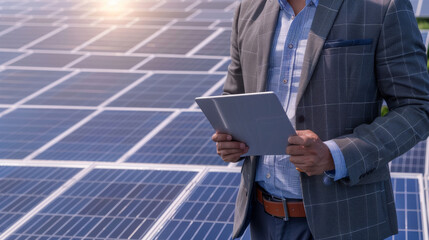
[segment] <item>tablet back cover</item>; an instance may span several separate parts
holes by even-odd
[[[240,94],[203,97],[196,98],[195,100],[215,130],[224,133],[230,134],[234,140],[246,143],[249,147],[249,152],[242,156],[271,155],[284,155],[288,144],[288,137],[296,134],[294,129],[276,95],[272,92],[265,92],[261,93]]]

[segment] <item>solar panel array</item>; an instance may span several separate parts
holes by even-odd
[[[0,239],[229,239],[232,229],[234,204],[240,178],[240,164],[227,164],[218,157],[210,138],[213,130],[194,102],[195,96],[220,95],[229,62],[229,42],[233,12],[237,2],[233,0],[200,1],[112,0],[0,0]],[[424,183],[429,185],[426,142],[421,142],[412,150],[392,162],[393,178],[400,231],[393,239],[427,239],[427,213]],[[429,15],[422,0],[411,0],[416,16]],[[428,31],[422,30],[422,36],[427,46],[429,42]],[[248,230],[241,239],[250,239]]]
[[[415,15],[418,17],[429,17],[429,5],[427,0],[410,0],[411,3],[413,7]]]

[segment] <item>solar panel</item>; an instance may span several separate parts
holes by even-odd
[[[137,64],[145,59],[144,57],[126,56],[102,56],[92,55],[88,57],[71,66],[71,68],[88,69],[86,68],[99,69],[130,69]]]
[[[56,12],[56,10],[47,10],[36,9],[32,10],[29,10],[25,12],[25,15],[34,15],[45,16],[50,15]]]
[[[125,52],[132,48],[144,39],[153,34],[157,30],[153,28],[129,29],[131,28],[117,28],[91,44],[82,49],[84,51],[109,52]]]
[[[68,79],[62,83],[54,87],[28,102],[28,104],[45,105],[64,105],[87,106],[97,106],[130,84],[143,76],[142,74],[130,73],[115,73],[93,72],[82,72]]]
[[[185,54],[192,49],[198,44],[208,37],[208,36],[215,31],[209,30],[201,30],[179,29],[169,29],[159,35],[154,39],[143,46],[134,52],[141,53],[154,53],[177,54]]]
[[[424,2],[421,5],[421,11],[419,15],[419,17],[429,17],[429,5],[427,1],[428,0],[420,0]]]
[[[220,61],[216,59],[190,58],[182,58],[156,57],[140,67],[139,70],[168,70],[175,71],[173,70],[182,71],[208,71]]]
[[[425,172],[425,167],[426,145],[426,141],[422,141],[419,143],[410,150],[404,154],[397,158],[392,161],[390,165],[390,168],[392,172],[403,172],[420,173],[424,174]]]
[[[0,32],[1,32],[11,27],[11,25],[4,25],[0,24]]]
[[[201,96],[223,77],[222,75],[178,74],[155,74],[144,81],[111,103],[109,106],[122,107],[144,107],[167,108],[187,108],[194,104],[195,97]]]
[[[180,206],[172,218],[168,220],[164,226],[159,232],[155,239],[231,239],[233,220],[234,206],[240,180],[240,173],[231,173],[209,172],[203,180],[197,184],[190,196]],[[241,239],[250,239],[249,231],[247,231]]]
[[[22,17],[8,16],[0,16],[0,22],[5,23],[14,23],[22,21],[26,18]]]
[[[422,209],[420,192],[423,187],[419,185],[418,179],[412,178],[406,178],[396,177],[392,179],[392,185],[393,185],[396,208],[398,217],[398,221],[399,233],[387,239],[393,239],[391,240],[402,239],[424,240],[424,231],[427,231],[427,226],[424,226],[424,222],[422,218],[422,211],[426,211],[426,209]]]
[[[220,12],[208,10],[201,10],[197,15],[192,18],[198,20],[206,19],[204,20],[213,19],[228,20],[232,20],[233,18],[233,12]]]
[[[228,71],[228,67],[231,62],[231,60],[229,60],[227,61],[217,69],[215,70],[218,71],[224,71],[224,72]]]
[[[52,24],[57,22],[61,19],[60,18],[50,17],[33,17],[24,22],[27,24]]]
[[[227,165],[216,153],[215,145],[211,140],[211,136],[214,132],[214,130],[201,112],[183,112],[134,154],[126,162],[160,163],[187,164],[214,165]]]
[[[82,56],[83,55],[75,54],[67,54],[47,53],[33,53],[9,65],[13,66],[17,66],[40,67],[64,67],[64,66]]]
[[[166,3],[158,7],[157,9],[176,9],[184,10],[186,9],[194,3],[192,2],[173,2],[169,1],[171,2],[166,2]]]
[[[69,18],[65,19],[58,22],[62,24],[79,25],[90,25],[95,23],[99,20],[97,19],[91,19],[87,18],[83,19],[79,18]]]
[[[200,50],[195,54],[200,55],[210,55],[225,56],[229,56],[230,52],[229,48],[224,47],[230,45],[230,41],[231,31],[228,30],[223,32]]]
[[[195,9],[206,9],[215,10],[213,9],[223,10],[232,4],[234,4],[234,2],[232,1],[214,1],[212,2],[202,2],[196,6],[195,5]]]
[[[9,15],[18,14],[24,11],[21,9],[22,10],[14,9],[0,9],[0,14],[5,15]]]
[[[48,109],[18,109],[0,118],[0,147],[0,158],[5,159],[22,159],[54,138],[91,113],[91,111],[85,110],[70,110]]]
[[[46,26],[22,26],[12,31],[0,36],[0,48],[9,48],[16,49],[22,47],[31,42],[56,29],[56,27]],[[16,22],[16,20],[13,21]]]
[[[112,162],[117,160],[138,142],[148,133],[152,130],[171,113],[165,112],[140,112],[118,111],[105,111],[95,117],[87,123],[36,157],[36,159],[53,160],[68,160],[91,161],[110,161]]]
[[[0,64],[3,64],[7,62],[8,61],[9,61],[22,54],[23,53],[13,52],[0,52]]]
[[[163,26],[171,22],[171,20],[157,20],[145,19],[141,19],[143,20],[139,20],[133,23],[132,26]]]
[[[194,172],[158,171],[120,170],[95,169],[41,211],[7,239],[27,238],[32,236],[83,239],[141,239],[148,230],[196,174]]]
[[[172,25],[174,26],[191,27],[207,27],[214,23],[212,22],[214,21],[178,21]]]
[[[69,73],[64,71],[48,71],[26,70],[5,70],[0,72],[0,104],[12,104],[36,92],[46,86],[63,77]]]
[[[224,22],[220,22],[220,23],[215,26],[217,27],[222,27],[231,28],[232,26],[232,22],[230,21],[222,21]]]
[[[154,19],[158,18],[165,19],[183,19],[189,17],[195,12],[191,11],[186,12],[180,11],[164,11],[160,10],[154,11],[140,10],[136,10],[126,15],[126,17],[138,17],[144,19]]]
[[[68,180],[74,176],[79,170],[75,168],[57,168],[35,167],[10,167],[2,166],[0,169],[0,234],[10,227],[13,224],[47,197],[54,191],[63,185]]]
[[[31,47],[31,49],[58,50],[72,50],[96,36],[105,30],[105,28],[97,27],[69,27],[56,34],[42,41]]]

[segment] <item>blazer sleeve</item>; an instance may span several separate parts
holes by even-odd
[[[231,57],[231,62],[228,68],[228,72],[225,84],[224,85],[223,94],[231,94],[244,93],[244,87],[242,71],[240,59],[240,52],[238,34],[239,17],[241,8],[241,2],[235,12],[232,26],[231,41],[230,53]]]
[[[378,171],[382,168],[387,168],[388,162],[407,151],[420,141],[426,139],[429,133],[429,78],[426,64],[427,58],[421,35],[419,30],[409,1],[397,0],[392,0],[388,6],[376,48],[375,65],[375,75],[379,91],[389,107],[389,113],[384,117],[378,117],[372,123],[361,125],[354,129],[353,134],[342,136],[334,140],[340,148],[344,156],[349,176],[344,182],[349,185],[360,184],[370,181],[385,180],[386,176]]]

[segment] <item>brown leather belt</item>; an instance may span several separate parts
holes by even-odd
[[[306,217],[304,206],[302,201],[294,202],[284,200],[282,201],[272,201],[264,197],[264,192],[266,191],[261,188],[261,187],[257,185],[256,190],[256,194],[258,202],[262,204],[264,206],[265,212],[273,216],[284,219],[284,220],[288,220],[289,217]]]

